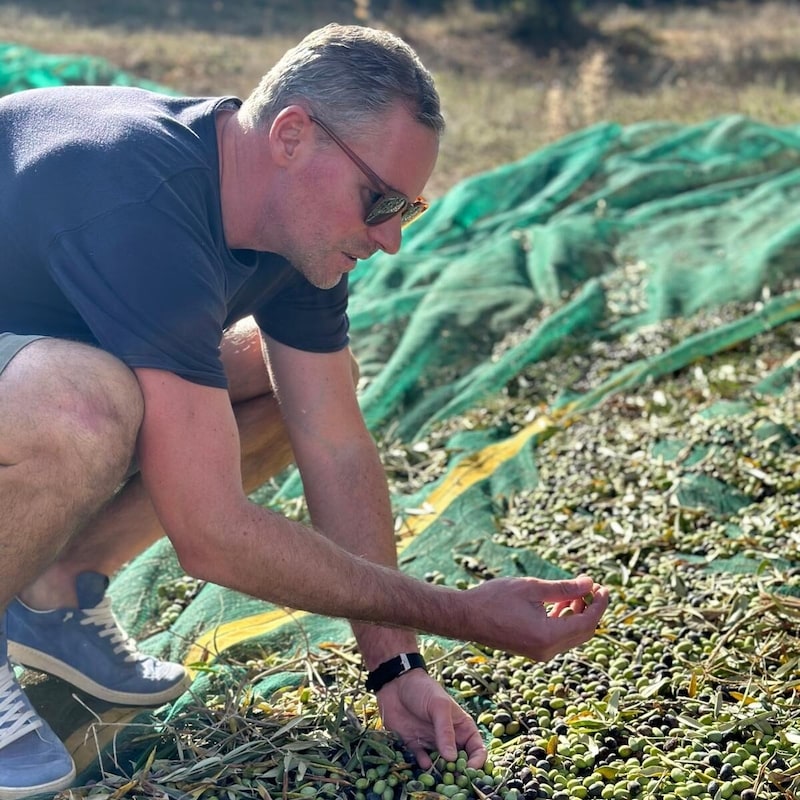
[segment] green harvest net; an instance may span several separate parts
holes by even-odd
[[[491,536],[502,500],[536,484],[548,436],[624,392],[647,385],[654,387],[675,373],[781,327],[798,332],[800,304],[800,126],[772,127],[741,116],[727,116],[692,126],[654,122],[623,126],[606,122],[570,135],[515,162],[466,180],[444,195],[407,233],[399,256],[376,255],[353,275],[350,335],[366,381],[360,398],[367,422],[379,442],[419,443],[438,426],[452,425],[447,460],[436,479],[393,501],[402,524],[400,567],[418,578],[440,570],[450,583],[469,576],[469,558],[490,564],[494,574],[563,575],[561,568],[528,550],[506,546]],[[203,586],[166,625],[153,625],[159,613],[158,587],[183,575],[169,543],[163,539],[125,568],[111,583],[117,614],[146,651],[192,664],[214,664],[226,651],[246,643],[286,654],[327,641],[344,641],[351,635],[346,623],[293,613],[212,585]],[[534,365],[552,363],[557,386],[559,354],[649,335],[660,323],[713,312],[749,302],[742,314],[720,314],[719,322],[644,355],[636,353],[615,371],[588,375],[579,392],[565,374],[560,390],[521,425],[495,420],[485,427],[459,431],[453,421],[506,395]],[[95,774],[97,753],[137,711],[109,708],[46,682],[28,689],[67,740],[86,779]],[[94,58],[52,58],[14,45],[0,45],[0,86],[4,92],[57,83],[137,83]],[[723,481],[699,474],[686,478],[682,501],[731,520],[754,499]],[[255,494],[256,501],[286,509],[301,495],[299,477],[290,471]],[[800,357],[795,353],[771,366],[758,391],[779,394],[796,387]],[[688,443],[676,440],[663,442],[649,454],[653,461],[675,459]],[[732,399],[715,412],[731,418],[753,410],[750,396]],[[95,712],[107,723],[104,740],[86,740],[85,731]],[[797,431],[785,431],[775,446],[797,452]],[[202,696],[206,679],[201,671],[194,690]],[[749,565],[731,562],[714,568],[747,569]],[[298,681],[289,670],[274,683]]]
[[[170,90],[153,82],[134,77],[119,69],[103,58],[87,55],[54,55],[45,53],[14,43],[0,42],[0,95],[28,89],[67,85],[111,85],[136,86],[166,92]]]

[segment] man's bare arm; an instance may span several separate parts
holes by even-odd
[[[267,345],[271,375],[304,484],[305,493],[314,527],[348,551],[385,566],[396,568],[397,561],[392,512],[385,473],[375,444],[364,423],[354,385],[349,350],[328,354],[301,353],[269,339]],[[417,649],[416,635],[411,631],[354,623],[353,628],[368,670],[391,657]]]
[[[137,369],[146,405],[139,443],[142,476],[157,513],[185,569],[192,574],[266,600],[320,614],[394,626],[480,642],[542,660],[590,638],[607,602],[607,595],[581,613],[560,619],[547,615],[543,601],[564,602],[574,600],[593,586],[590,578],[553,584],[533,579],[496,580],[464,592],[427,584],[349,553],[319,533],[249,501],[241,487],[238,434],[226,391],[197,385],[161,370]]]

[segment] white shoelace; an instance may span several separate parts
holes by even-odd
[[[104,597],[94,608],[80,609],[84,617],[79,624],[86,625],[92,624],[102,629],[97,634],[101,637],[110,637],[110,642],[113,647],[113,652],[117,654],[125,654],[125,662],[134,662],[142,659],[143,655],[137,650],[135,642],[122,629],[112,611],[110,598]]]
[[[0,669],[0,752],[6,746],[40,727],[42,722],[36,713],[26,703],[22,695],[22,689],[17,683],[10,665],[7,661]]]

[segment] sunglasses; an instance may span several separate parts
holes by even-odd
[[[329,128],[320,120],[313,116],[309,115],[310,120],[320,127],[356,165],[381,193],[368,209],[364,220],[365,224],[372,226],[380,224],[398,214],[401,214],[401,223],[404,228],[429,208],[428,202],[421,196],[412,202],[408,197],[386,184],[374,171]]]

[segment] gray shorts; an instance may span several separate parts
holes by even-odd
[[[0,332],[0,374],[19,351],[32,342],[46,337],[39,335],[23,335],[4,332]]]

